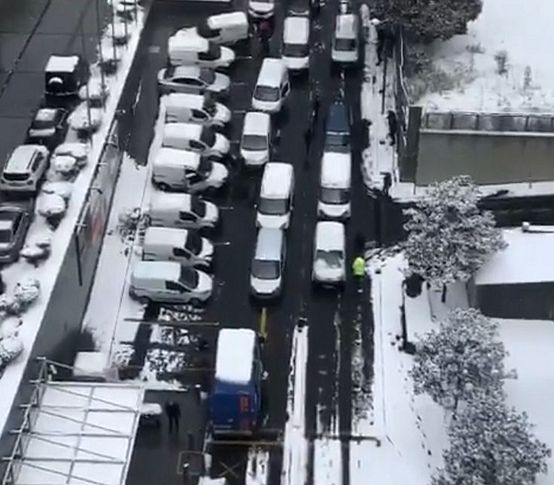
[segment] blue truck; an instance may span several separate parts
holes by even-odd
[[[211,432],[214,438],[221,436],[251,436],[258,426],[261,416],[261,387],[263,371],[257,334],[252,329],[221,329],[218,336],[214,382],[209,403],[209,420]]]

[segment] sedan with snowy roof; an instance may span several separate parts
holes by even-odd
[[[5,264],[11,263],[17,261],[19,257],[19,252],[23,246],[32,218],[31,212],[25,207],[13,204],[0,204],[0,263]]]
[[[169,38],[168,45],[169,63],[174,66],[187,65],[196,65],[204,67],[217,68],[225,68],[230,66],[235,60],[235,54],[233,50],[227,47],[220,46],[201,37],[194,33],[184,34],[180,33]]]
[[[319,221],[316,226],[313,257],[312,276],[312,282],[324,285],[342,285],[346,279],[346,268],[345,261],[346,257],[345,242],[345,227],[343,223],[330,221]]]
[[[213,280],[209,275],[201,271],[170,261],[139,261],[132,269],[129,291],[130,296],[140,301],[173,304],[183,304],[190,303],[196,305],[208,300],[212,294]]]
[[[41,108],[35,114],[27,134],[27,139],[28,143],[45,145],[48,149],[52,150],[64,140],[68,128],[67,121],[68,112],[60,108]]]
[[[227,75],[216,72],[212,69],[196,66],[174,66],[159,70],[158,77],[158,86],[161,93],[168,93],[172,92],[201,94],[207,92],[222,96],[228,95],[231,83],[230,79]]]
[[[153,196],[149,208],[149,217],[150,225],[156,227],[168,227],[190,229],[213,229],[217,224],[219,217],[219,212],[217,206],[210,202],[205,201],[199,197],[190,194],[157,192]]]
[[[230,149],[230,143],[228,139],[220,133],[215,132],[213,128],[193,123],[168,123],[164,125],[162,143],[163,147],[194,151],[206,157],[211,157],[222,158],[228,154]]]
[[[67,56],[57,55],[51,55],[48,60],[45,70],[45,91],[47,95],[56,96],[70,96],[77,95],[81,86],[87,83],[90,76],[90,71],[89,66],[85,59],[78,55],[71,55]]]
[[[163,97],[163,103],[165,107],[165,119],[166,123],[175,122],[191,122],[209,126],[224,127],[231,119],[231,111],[224,105],[215,101],[211,95],[206,93],[202,94],[173,93]]]

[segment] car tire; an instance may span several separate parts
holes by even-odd
[[[170,186],[168,184],[161,182],[163,183],[157,183],[156,186],[162,191],[166,192],[170,190]]]
[[[191,298],[189,302],[192,306],[197,307],[201,306],[202,302],[197,298]]]

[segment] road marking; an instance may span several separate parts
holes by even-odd
[[[259,335],[265,340],[267,340],[268,335],[267,320],[267,308],[263,307],[261,311],[259,325]]]

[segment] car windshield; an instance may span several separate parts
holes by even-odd
[[[285,43],[283,47],[283,51],[282,55],[288,57],[304,57],[308,56],[309,52],[308,45],[304,44],[291,44]]]
[[[211,173],[213,168],[213,164],[211,160],[202,157],[200,160],[197,170],[198,174],[202,175],[203,176],[207,176]]]
[[[335,39],[335,50],[340,51],[351,51],[356,49],[356,43],[355,39],[336,38],[338,39]]]
[[[12,231],[8,229],[0,229],[0,244],[6,244],[11,242],[12,240]]]
[[[267,137],[262,135],[252,134],[243,134],[241,145],[243,149],[248,150],[258,151],[267,149]]]
[[[325,149],[329,149],[330,151],[349,152],[350,150],[350,135],[343,133],[327,133],[325,140]]]
[[[252,266],[252,276],[259,279],[270,280],[274,280],[280,276],[280,269],[278,261],[262,260],[254,259]]]
[[[335,268],[341,267],[343,260],[343,255],[342,251],[338,250],[322,250],[320,249],[316,251],[316,260],[324,261],[327,266]]]
[[[213,117],[216,114],[217,110],[217,106],[215,101],[209,96],[205,96],[203,104],[203,108],[207,113]]]
[[[199,217],[204,217],[206,214],[206,203],[200,199],[196,197],[192,197],[191,200],[191,210]]]
[[[197,233],[189,230],[186,240],[185,244],[185,248],[194,254],[198,255],[202,248],[202,240],[201,236]]]
[[[199,79],[208,84],[212,84],[215,80],[215,72],[209,69],[201,69],[200,72]]]
[[[215,144],[216,136],[213,130],[207,127],[203,128],[201,133],[200,140],[208,146],[211,147]]]
[[[258,85],[254,91],[254,97],[260,101],[264,101],[271,102],[278,101],[279,97],[279,90],[277,87],[273,87]]]
[[[288,199],[280,199],[260,198],[258,206],[258,211],[263,214],[270,215],[283,215],[287,213],[289,206]]]
[[[337,188],[326,188],[321,188],[320,199],[323,203],[332,204],[344,204],[348,202],[350,197],[350,193],[349,189]]]
[[[53,127],[56,121],[56,111],[54,110],[44,109],[46,110],[40,110],[37,114],[32,123],[32,128],[37,129],[47,129]]]
[[[181,267],[180,275],[179,278],[179,282],[188,288],[192,289],[197,287],[199,277],[197,271],[191,268]]]

